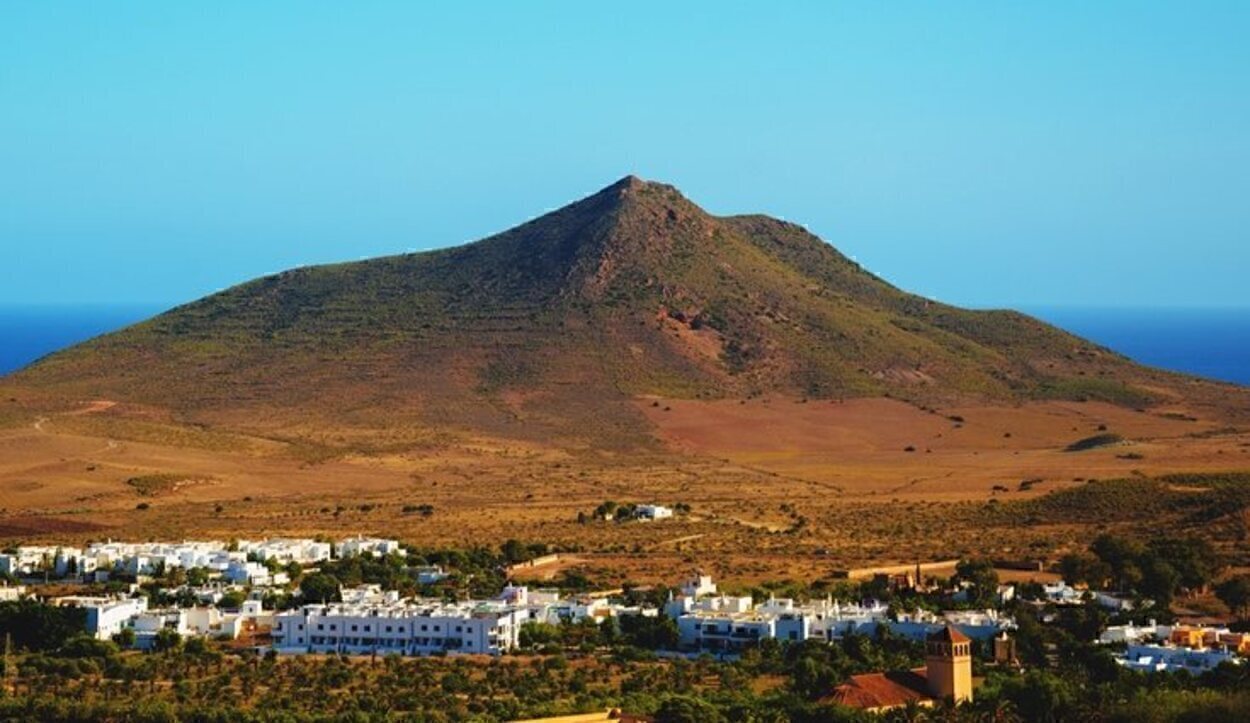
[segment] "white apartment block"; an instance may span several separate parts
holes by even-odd
[[[533,618],[530,608],[500,600],[459,603],[445,603],[429,601],[403,601],[375,604],[346,604],[312,605],[276,615],[272,632],[275,648],[281,652],[424,655],[440,652],[497,655],[518,646],[520,627]]]

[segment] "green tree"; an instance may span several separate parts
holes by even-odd
[[[300,583],[301,596],[305,601],[323,603],[339,600],[340,594],[340,581],[335,576],[324,573],[317,573],[304,577]]]
[[[60,648],[70,639],[80,634],[86,627],[86,613],[82,608],[53,606],[31,600],[0,603],[0,638],[9,635],[16,648],[34,651],[48,651]]]
[[[121,648],[132,648],[135,644],[136,636],[133,628],[122,628],[113,638],[114,642]]]
[[[994,606],[997,602],[997,589],[999,581],[997,573],[991,561],[983,559],[963,560],[957,563],[954,580],[968,584],[968,599],[972,604],[983,607]]]
[[[1061,558],[1057,570],[1068,584],[1086,584],[1094,588],[1101,588],[1112,575],[1110,568],[1105,562],[1089,554],[1071,553]]]
[[[511,564],[523,561],[528,559],[528,549],[524,544],[515,539],[507,539],[501,547],[501,552],[506,562]]]
[[[204,585],[208,582],[209,576],[209,572],[206,568],[200,567],[194,567],[187,571],[186,576],[186,583],[196,587]]]
[[[156,634],[154,638],[154,649],[159,652],[170,651],[176,651],[181,648],[183,641],[181,636],[177,631],[170,628],[161,628]]]
[[[1163,608],[1170,606],[1175,592],[1181,581],[1181,575],[1170,563],[1151,554],[1147,554],[1142,564],[1142,580],[1138,587],[1140,594],[1153,600],[1158,607]]]
[[[237,609],[241,607],[246,598],[244,592],[237,590],[232,590],[223,594],[217,605],[223,609]]]
[[[1230,578],[1216,586],[1215,591],[1216,596],[1239,618],[1244,619],[1250,616],[1250,574],[1241,574]]]
[[[521,627],[518,634],[518,641],[522,648],[533,648],[551,644],[558,642],[561,634],[559,628],[548,623],[536,622],[526,622]]]
[[[669,697],[662,702],[654,715],[656,723],[724,723],[726,719],[717,708],[707,701],[691,696],[679,695]]]

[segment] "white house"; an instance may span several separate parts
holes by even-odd
[[[713,595],[717,592],[717,588],[713,581],[711,576],[700,573],[682,584],[681,589],[682,595],[692,598],[697,598],[708,595]]]
[[[670,508],[664,506],[651,504],[642,504],[635,507],[635,516],[640,520],[659,520],[673,517],[674,511]]]
[[[44,569],[54,573],[55,560],[60,548],[52,546],[24,546],[16,548],[12,553],[0,555],[0,572],[14,576],[29,575]]]
[[[1053,583],[1043,583],[1042,587],[1044,596],[1048,601],[1060,604],[1080,604],[1083,600],[1084,594],[1061,580]]]
[[[375,538],[368,538],[360,536],[340,541],[337,546],[338,557],[348,557],[368,553],[379,556],[384,556],[403,551],[398,540]]]
[[[1099,643],[1106,644],[1129,643],[1139,643],[1145,640],[1159,637],[1160,630],[1155,621],[1151,620],[1146,626],[1138,626],[1131,623],[1123,625],[1108,626],[1099,636]]]
[[[417,583],[425,585],[437,583],[447,578],[449,574],[440,566],[423,566],[416,568]]]
[[[1119,612],[1125,612],[1132,611],[1136,606],[1135,601],[1129,596],[1112,593],[1102,592],[1094,592],[1094,598],[1098,605],[1106,609]]]
[[[53,600],[54,604],[71,606],[83,608],[86,612],[85,631],[98,640],[109,640],[127,626],[133,617],[147,610],[147,601],[146,597],[125,598],[121,599],[104,597],[64,597]]]
[[[226,580],[233,583],[256,585],[260,586],[281,583],[277,578],[285,581],[289,577],[284,573],[272,574],[268,567],[263,564],[255,562],[243,562],[235,560],[228,565],[223,574]]]
[[[277,538],[257,542],[239,541],[239,548],[248,554],[254,555],[257,559],[263,562],[274,559],[284,563],[291,562],[302,564],[314,563],[331,559],[332,548],[331,544],[307,539],[295,539]]]

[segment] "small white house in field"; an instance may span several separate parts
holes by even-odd
[[[635,515],[640,520],[659,520],[673,517],[674,513],[672,509],[661,505],[644,504],[636,506]]]

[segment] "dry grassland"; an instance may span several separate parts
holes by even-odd
[[[576,549],[579,571],[604,584],[670,580],[696,566],[742,585],[763,580],[828,578],[840,568],[981,554],[1014,559],[1046,557],[1087,540],[1092,530],[1078,525],[984,526],[978,515],[987,505],[1034,497],[1084,481],[1175,472],[1250,468],[1250,433],[1173,407],[1139,411],[1099,403],[1040,402],[1014,407],[962,407],[930,411],[887,399],[813,402],[775,397],[741,402],[639,399],[635,406],[651,421],[662,444],[653,452],[564,451],[529,442],[428,433],[431,442],[412,449],[363,452],[320,460],[292,441],[181,425],[95,400],[59,412],[10,410],[0,433],[0,537],[5,541],[81,541],[90,537],[147,538],[384,534],[420,546],[495,544],[510,537]],[[654,523],[577,523],[577,516],[605,501],[687,503],[693,511],[684,518]],[[1064,452],[1064,446],[1102,431],[1118,433],[1126,442],[1078,453]],[[430,516],[416,511],[421,504],[434,507]]]

